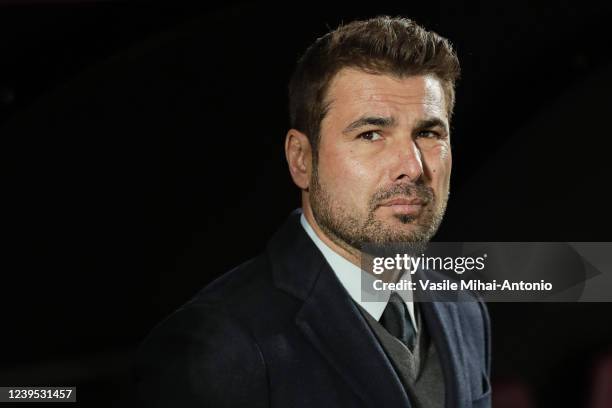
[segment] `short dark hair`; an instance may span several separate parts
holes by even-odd
[[[391,74],[399,77],[415,75],[433,74],[440,80],[444,90],[449,121],[452,115],[455,97],[454,88],[460,73],[459,61],[449,41],[445,38],[432,31],[428,31],[410,19],[399,17],[380,16],[366,20],[359,20],[343,25],[319,38],[308,48],[298,62],[289,84],[289,104],[290,126],[307,135],[316,155],[318,149],[320,125],[329,108],[325,104],[325,97],[330,84],[335,75],[343,68],[354,67],[370,73],[383,74]]]

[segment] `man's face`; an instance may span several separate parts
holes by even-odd
[[[451,148],[445,97],[440,81],[433,76],[415,76],[400,78],[389,75],[377,75],[346,67],[334,77],[327,93],[326,101],[330,103],[328,112],[321,124],[318,161],[313,170],[309,190],[309,198],[315,220],[332,240],[340,246],[360,249],[364,243],[419,242],[427,241],[435,234],[444,214],[448,197],[451,168]]]

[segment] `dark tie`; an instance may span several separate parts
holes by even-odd
[[[416,333],[409,313],[405,302],[397,292],[392,292],[388,303],[381,317],[380,322],[390,334],[397,338],[409,348],[409,350],[413,351],[414,343],[416,337]]]

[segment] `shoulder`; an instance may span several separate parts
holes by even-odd
[[[248,302],[255,302],[252,297],[262,296],[261,290],[270,290],[265,280],[264,260],[257,257],[229,272],[202,290],[192,299],[157,325],[138,349],[135,367],[135,377],[140,400],[147,406],[155,407],[190,406],[266,406],[267,388],[265,363],[256,338],[237,305],[240,300],[248,298],[248,292],[255,293]]]
[[[269,255],[265,252],[247,261],[222,275],[198,292],[184,307],[196,307],[200,306],[224,311],[242,325],[249,328],[253,333],[259,333],[262,325],[267,326],[273,322],[284,323],[288,319],[293,319],[301,303],[293,296],[276,286],[273,276],[271,263]]]

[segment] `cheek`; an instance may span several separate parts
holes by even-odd
[[[452,165],[452,156],[450,146],[447,144],[443,144],[432,148],[423,153],[426,168],[427,166],[434,185],[446,186],[449,184]]]
[[[368,200],[367,191],[368,181],[373,178],[372,167],[366,163],[353,152],[349,150],[341,152],[330,150],[320,156],[319,169],[320,178],[327,188],[329,193],[333,198],[346,203],[348,202],[361,205],[363,202]]]

